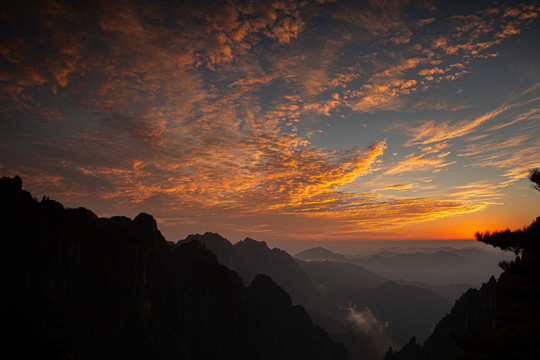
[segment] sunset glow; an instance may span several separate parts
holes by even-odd
[[[526,178],[529,170],[540,166],[539,4],[535,1],[516,2],[378,1],[224,1],[162,2],[140,1],[66,2],[53,0],[28,4],[22,2],[0,11],[2,38],[0,45],[1,76],[0,169],[2,176],[21,175],[25,188],[37,197],[48,196],[72,207],[85,206],[101,216],[153,214],[166,239],[176,241],[191,233],[217,232],[234,242],[248,236],[259,240],[472,239],[476,231],[523,227],[540,214],[540,201]]]

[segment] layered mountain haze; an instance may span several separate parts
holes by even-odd
[[[191,235],[178,243],[199,241],[218,254],[218,259],[224,264],[228,262],[232,269],[236,269],[247,284],[256,273],[263,273],[269,276],[292,295],[293,301],[306,307],[309,313],[314,315],[314,321],[327,330],[334,338],[344,342],[350,353],[362,353],[355,349],[355,341],[361,341],[368,348],[374,344],[375,353],[371,352],[368,358],[379,358],[390,345],[397,346],[404,344],[414,334],[425,340],[437,322],[451,307],[451,303],[433,292],[413,285],[401,285],[357,265],[332,261],[306,261],[295,259],[284,251],[276,248],[270,249],[265,242],[259,242],[249,238],[234,244],[214,233],[206,233],[202,235]],[[318,252],[337,259],[346,257],[322,248],[308,251],[314,258]],[[385,324],[380,326],[363,326],[366,324]],[[359,319],[366,319],[363,324],[359,324]],[[373,331],[376,327],[379,331]]]
[[[357,265],[335,261],[304,261],[297,259],[300,269],[306,273],[313,281],[320,290],[325,291],[332,291],[342,289],[362,289],[371,288],[390,280]]]
[[[479,247],[459,248],[446,247],[442,248],[419,247],[409,248],[392,248],[369,252],[363,255],[347,255],[335,253],[322,247],[318,247],[303,251],[293,256],[297,259],[304,261],[303,265],[307,272],[313,272],[314,276],[326,276],[337,268],[351,275],[355,273],[376,274],[381,283],[383,278],[395,281],[401,284],[413,285],[432,290],[452,302],[460,296],[471,287],[476,288],[492,276],[498,276],[502,271],[498,266],[499,262],[511,259],[511,256],[502,252],[483,249]],[[359,277],[354,277],[348,288],[366,287],[358,282]],[[333,280],[329,281],[319,277],[319,284],[333,286]],[[347,275],[339,277],[338,283],[346,281]],[[377,281],[377,277],[371,276],[371,281]],[[321,267],[326,268],[323,272]]]

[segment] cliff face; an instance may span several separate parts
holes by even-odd
[[[480,331],[488,329],[493,325],[493,316],[497,309],[497,283],[493,276],[489,282],[485,284],[478,290],[470,289],[457,300],[454,305],[450,314],[444,317],[437,325],[432,334],[426,341],[423,348],[424,353],[434,357],[451,359],[458,354],[463,353],[464,349],[459,345],[454,336],[460,334],[464,334],[469,330]]]
[[[346,354],[342,346],[333,343],[325,332],[314,325],[301,307],[293,307],[289,296],[268,277],[257,277],[247,289],[236,273],[218,264],[215,256],[197,241],[176,245],[166,242],[157,228],[156,222],[150,215],[140,214],[133,220],[124,217],[100,218],[87,209],[66,209],[59,203],[46,198],[39,202],[22,189],[22,181],[18,177],[0,179],[0,266],[2,283],[0,328],[9,335],[1,339],[0,358],[68,358],[91,359],[97,358],[144,359],[299,359],[301,354],[309,354],[309,359],[346,359]]]

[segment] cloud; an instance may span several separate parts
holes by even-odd
[[[489,201],[502,198],[501,189],[506,185],[496,184],[491,184],[484,182],[476,182],[465,185],[452,187],[447,194],[449,197],[465,199],[471,200],[472,199],[480,203],[483,202],[486,206]]]
[[[503,39],[517,34],[534,19],[536,10],[522,5],[517,12],[531,14],[521,18],[511,11],[512,16],[503,16],[504,9],[495,8],[485,9],[469,15],[452,15],[435,22],[435,18],[427,18],[412,22],[407,3],[386,3],[374,2],[370,8],[348,8],[346,13],[339,9],[333,9],[328,16],[348,23],[359,31],[368,31],[359,38],[366,40],[376,36],[379,43],[392,43],[399,47],[393,50],[390,57],[386,59],[380,52],[374,52],[377,58],[374,71],[368,71],[365,75],[363,83],[356,87],[351,87],[345,92],[347,106],[357,112],[398,111],[410,109],[409,97],[421,90],[425,91],[442,81],[454,81],[470,73],[471,59],[481,59],[497,56],[496,47],[500,45]],[[364,69],[374,66],[372,59],[367,54],[359,68]],[[440,108],[444,105],[435,105],[431,102],[423,103],[428,108]],[[414,71],[418,66],[443,65],[434,66]],[[424,109],[419,107],[422,103],[417,103],[416,109]]]
[[[407,95],[417,90],[417,80],[413,79],[404,79],[406,72],[417,67],[417,66],[424,61],[420,58],[410,58],[406,59],[401,59],[400,63],[395,66],[386,68],[385,70],[373,75],[365,85],[359,90],[345,92],[349,105],[353,110],[361,112],[370,112],[380,110],[396,110],[403,107],[399,100],[400,96]]]
[[[383,336],[385,330],[388,326],[388,322],[383,322],[377,319],[370,308],[366,308],[362,311],[358,311],[355,306],[350,305],[346,308],[347,312],[347,320],[352,323],[356,328],[356,329],[365,334],[375,337],[379,337]]]
[[[434,22],[436,18],[432,17],[431,18],[427,18],[418,20],[416,23],[419,26],[425,26],[430,24]]]
[[[449,122],[441,122],[429,121],[414,129],[410,130],[412,137],[405,145],[409,146],[421,144],[422,145],[430,144],[436,142],[445,141],[470,134],[486,122],[493,119],[502,113],[512,108],[512,105],[502,105],[497,108],[469,121]]]
[[[522,121],[540,120],[540,108],[534,108],[524,113],[520,114],[516,116],[511,120],[510,121],[494,125],[489,128],[490,131],[494,131],[499,130],[508,126],[510,126]]]
[[[392,199],[384,200],[369,194],[362,196],[350,197],[350,204],[342,204],[339,212],[332,211],[331,206],[320,206],[314,211],[305,212],[300,214],[313,220],[302,219],[301,223],[306,224],[301,237],[319,239],[358,239],[361,234],[367,232],[381,232],[402,227],[407,224],[414,223],[441,218],[449,216],[474,212],[485,208],[486,203],[475,203],[461,199],[444,200],[440,199],[420,198]],[[326,228],[324,237],[319,233],[324,227]],[[330,224],[328,219],[333,220]]]
[[[450,30],[446,32],[452,34],[433,38],[432,48],[442,50],[449,55],[454,55],[461,54],[466,58],[482,58],[486,56],[486,52],[491,48],[499,44],[501,40],[520,33],[520,27],[529,24],[531,20],[538,16],[538,8],[534,6],[530,6],[522,4],[519,8],[508,8],[504,9],[495,7],[480,10],[473,14],[463,15],[455,15],[448,18],[450,26]]]
[[[287,44],[291,42],[292,39],[296,38],[303,29],[305,25],[303,22],[295,18],[289,17],[284,17],[272,27],[272,29],[266,32],[266,35],[271,38],[277,39],[281,43]]]
[[[412,154],[408,155],[405,159],[385,172],[385,175],[393,175],[406,172],[417,171],[426,171],[431,170],[435,172],[454,163],[445,161],[445,159],[451,152],[447,152],[431,156],[427,156],[427,153],[421,154]]]
[[[97,129],[98,133],[82,138],[82,142],[64,142],[60,148],[47,143],[40,146],[42,152],[60,157],[63,151],[72,151],[64,156],[65,161],[61,167],[72,168],[88,176],[107,179],[111,186],[97,194],[121,202],[137,203],[157,196],[167,196],[181,204],[192,202],[206,208],[217,206],[255,211],[301,208],[315,202],[322,202],[341,197],[339,189],[373,170],[373,165],[384,150],[385,143],[376,144],[364,151],[357,148],[341,151],[330,151],[307,146],[303,140],[292,134],[275,137],[254,134],[243,138],[231,138],[215,134],[214,140],[204,137],[197,140],[204,141],[203,147],[184,144],[174,146],[163,139],[164,129],[147,126],[140,122],[133,123],[134,119],[116,118],[113,127],[105,126]],[[116,132],[122,124],[122,132]]]
[[[482,154],[498,152],[502,150],[511,151],[510,148],[526,145],[527,142],[532,139],[531,134],[522,134],[524,135],[515,136],[507,140],[497,139],[491,139],[487,141],[483,142],[477,142],[469,144],[462,148],[457,155],[461,157],[476,156]]]
[[[507,178],[506,182],[502,182],[506,186],[520,179],[526,178],[529,171],[534,168],[540,167],[540,162],[537,155],[540,150],[540,146],[532,144],[530,146],[516,149],[510,152],[508,150],[496,151],[492,153],[487,153],[482,156],[478,156],[476,161],[469,165],[471,167],[491,167],[503,170],[502,176]]]
[[[412,184],[397,184],[389,186],[379,189],[378,190],[378,191],[387,190],[403,190],[412,188],[416,185]]]
[[[371,36],[381,37],[386,35],[391,35],[393,31],[400,30],[407,30],[410,20],[407,15],[407,10],[409,10],[410,4],[398,1],[370,1],[369,3],[357,2],[353,2],[350,6],[337,8],[329,15],[333,18],[342,21],[367,32]],[[418,6],[423,8],[423,5]]]
[[[465,110],[471,108],[471,105],[466,104],[462,101],[456,103],[451,101],[448,99],[430,95],[426,95],[419,101],[413,104],[411,104],[411,108],[418,111],[450,111],[455,112]]]

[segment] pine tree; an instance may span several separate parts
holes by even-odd
[[[540,191],[540,170],[538,169],[532,169],[528,177],[530,181],[534,183],[533,186],[536,190]]]

